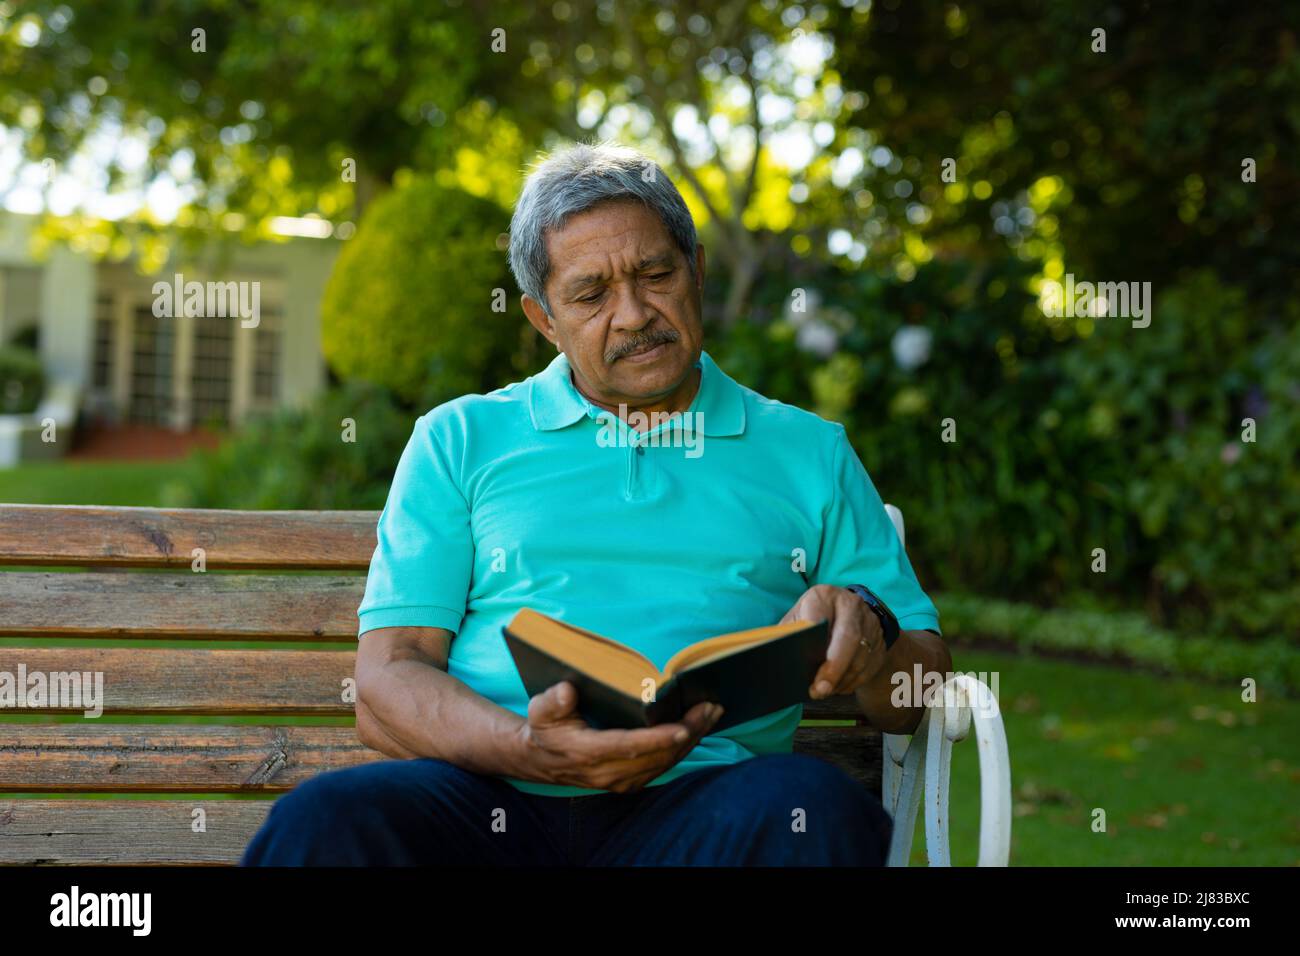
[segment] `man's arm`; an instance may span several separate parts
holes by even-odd
[[[914,681],[915,664],[920,663],[922,675],[936,672],[945,676],[952,671],[951,653],[940,635],[926,630],[904,630],[886,654],[884,665],[867,683],[854,692],[862,712],[873,726],[885,733],[898,734],[912,734],[924,715],[924,706],[896,707],[890,698],[897,687],[890,679],[897,673],[904,673],[909,684]],[[909,701],[915,696],[909,693],[907,697]],[[924,683],[917,693],[926,689]]]
[[[397,627],[369,631],[360,638],[356,666],[357,698],[357,732],[363,744],[395,758],[437,757],[476,773],[518,775],[519,757],[515,742],[522,718],[478,694],[446,672],[452,632],[439,628]]]
[[[951,655],[938,631],[938,610],[921,588],[880,495],[852,447],[843,426],[836,427],[828,501],[817,563],[807,578],[812,585],[785,617],[812,620],[827,618],[831,623],[831,639],[826,661],[809,690],[814,699],[853,693],[864,715],[884,733],[912,733],[924,715],[924,707],[910,705],[926,690],[926,683],[900,707],[890,700],[897,689],[890,679],[901,672],[910,683],[915,681],[915,668],[919,663],[923,682],[931,674],[945,675],[951,671]],[[880,620],[861,597],[845,588],[854,584],[866,586],[878,593],[901,624],[909,625],[886,650]]]
[[[532,698],[526,719],[483,697],[446,671],[452,633],[444,629],[421,627],[393,627],[370,630],[360,637],[356,666],[358,734],[363,744],[399,759],[426,757],[441,759],[475,773],[625,793],[643,787],[682,759],[721,717],[722,708],[699,703],[679,722],[632,730],[593,730],[576,714],[577,692],[565,681]]]

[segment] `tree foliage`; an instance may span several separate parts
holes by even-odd
[[[866,16],[833,4],[836,64],[848,86],[864,93],[848,123],[870,130],[878,143],[897,155],[899,165],[874,193],[888,200],[876,213],[892,223],[906,223],[913,192],[900,199],[894,187],[906,178],[931,209],[922,233],[938,247],[979,255],[1015,254],[1039,261],[1054,261],[1080,277],[1151,281],[1159,290],[1199,269],[1209,268],[1274,306],[1291,297],[1300,261],[1298,218],[1285,212],[1300,203],[1300,68],[1294,23],[1287,22],[1281,5],[1192,0],[1178,4],[1113,4],[1020,0],[958,5],[937,0],[903,3],[887,1]],[[944,183],[940,172],[947,157],[956,160],[956,182]],[[1253,182],[1242,181],[1246,159],[1253,160]],[[1095,30],[1104,30],[1105,52],[1096,50]]]

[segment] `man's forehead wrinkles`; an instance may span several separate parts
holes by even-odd
[[[627,224],[614,231],[605,231],[610,225],[606,223],[583,224],[576,226],[570,236],[570,241],[575,247],[568,252],[575,255],[583,248],[593,244],[616,241],[623,245],[627,245],[629,240],[634,243],[644,238],[646,230],[644,224]],[[548,240],[560,240],[566,230],[548,234]]]
[[[608,280],[611,274],[609,268],[602,268],[595,271],[584,272],[571,278],[560,276],[558,281],[563,288],[574,289]],[[672,264],[674,260],[671,251],[664,251],[641,254],[631,266],[631,270],[639,270],[651,266]],[[602,256],[608,261],[619,258],[618,252]],[[583,266],[575,263],[573,268],[583,268]]]

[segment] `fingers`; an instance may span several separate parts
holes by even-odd
[[[685,715],[680,723],[666,726],[677,728],[674,733],[674,746],[671,751],[655,753],[629,762],[630,766],[620,767],[610,787],[618,792],[625,792],[642,788],[666,771],[686,756],[720,719],[724,711],[720,704],[698,704]]]
[[[831,636],[826,660],[815,675],[809,695],[814,699],[823,699],[827,697],[851,692],[878,668],[883,636],[878,618],[868,612],[857,595],[842,590],[837,596],[833,611]]]
[[[559,768],[557,778],[576,785],[625,792],[644,786],[681,760],[721,718],[724,709],[718,704],[701,703],[692,708],[678,722],[637,729],[595,729],[586,724],[576,710],[578,694],[571,683],[560,682],[530,699],[527,720],[535,729],[534,739],[542,750],[551,754],[550,761]]]
[[[609,730],[591,731],[595,736],[590,739],[589,744],[596,751],[605,753],[614,758],[636,760],[675,750],[681,741],[689,737],[689,733],[682,724],[674,723],[630,730]],[[680,738],[681,733],[686,733],[688,737]]]
[[[826,660],[815,675],[810,694],[814,699],[821,699],[831,695],[849,669],[861,638],[859,625],[861,621],[846,602],[837,602],[832,609],[831,634]],[[856,595],[848,595],[856,600]]]
[[[528,705],[527,718],[530,724],[538,726],[559,722],[575,715],[577,704],[577,693],[572,684],[566,681],[562,681],[531,698]]]
[[[680,749],[692,747],[720,718],[722,709],[719,705],[700,704],[690,710],[679,722],[662,724],[647,728],[623,729],[596,729],[584,724],[572,728],[572,737],[566,731],[566,748],[581,751],[595,759],[622,760],[640,760],[668,754]],[[556,705],[542,698],[559,693],[558,686],[536,696],[529,704],[529,721],[536,726],[539,720],[555,723]],[[709,711],[709,706],[716,707],[716,714]],[[570,705],[563,712],[573,711]]]
[[[865,684],[878,668],[872,664],[876,655],[874,651],[869,651],[865,648],[861,648],[855,656],[849,670],[832,693],[834,695],[851,693],[861,686]]]
[[[870,678],[879,669],[879,665],[872,663],[879,652],[875,651],[869,652],[864,648],[861,654],[855,655],[853,661],[840,677],[827,676],[830,672],[830,664],[824,664],[822,669],[815,678],[810,694],[813,699],[819,699],[851,693],[868,682]]]
[[[720,704],[712,703],[700,703],[691,708],[683,717],[679,725],[684,731],[678,731],[674,738],[677,743],[688,743],[692,746],[710,730],[722,716],[724,709]]]
[[[637,759],[668,751],[687,751],[715,725],[723,710],[721,705],[702,703],[690,709],[680,722],[658,725],[653,727],[619,731],[593,731],[603,738],[597,742],[608,746],[613,752],[630,759]]]
[[[818,585],[806,591],[789,611],[788,610],[779,623],[785,624],[798,620],[818,621],[832,617],[833,593],[836,589],[823,585]]]

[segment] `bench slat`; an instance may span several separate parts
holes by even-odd
[[[194,548],[203,548],[208,569],[314,569],[323,570],[366,569],[375,548],[378,511],[282,511],[180,510],[83,506],[5,505],[0,506],[0,552],[6,565],[108,565],[124,567],[190,567]]]
[[[803,719],[828,720],[851,720],[865,724],[865,719],[853,695],[842,695],[828,699],[818,700],[809,700],[804,703]]]
[[[0,672],[18,675],[20,663],[28,674],[103,673],[103,694],[99,703],[105,715],[195,714],[202,715],[353,716],[353,704],[343,702],[344,680],[354,675],[355,651],[241,650],[216,650],[62,647],[0,647]],[[83,713],[85,706],[42,707],[40,713]]]
[[[0,800],[0,865],[128,865],[151,864],[192,865],[235,864],[269,812],[272,801],[196,800]],[[203,808],[205,832],[194,832],[194,808]]]
[[[876,729],[866,726],[832,727],[800,728],[795,733],[794,752],[809,754],[835,764],[868,789],[873,796],[880,797],[882,781],[882,737]]]
[[[332,576],[112,573],[7,572],[0,575],[0,633],[9,636],[35,636],[163,638],[215,638],[237,640],[356,640],[358,625],[356,613],[364,592],[364,579],[356,576]]]
[[[128,725],[87,724],[75,725],[10,724],[0,741],[0,792],[283,792],[319,773],[384,758],[361,744],[353,727]]]
[[[384,758],[361,744],[353,727],[281,727],[165,725],[50,725],[14,724],[5,729],[0,742],[0,792],[170,792],[285,791],[317,773]],[[871,727],[799,728],[794,750],[831,761],[878,794],[880,781],[880,735]]]
[[[211,650],[158,648],[0,647],[0,672],[18,675],[21,664],[28,674],[103,673],[103,712],[110,715],[191,714],[199,715],[353,716],[354,705],[343,701],[344,680],[354,676],[356,652],[351,650]],[[804,712],[804,720],[863,720],[852,697],[807,702]],[[80,706],[42,707],[40,713],[81,713],[87,708]]]

